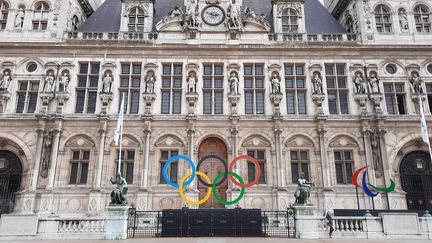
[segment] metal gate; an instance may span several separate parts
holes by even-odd
[[[129,212],[127,233],[129,238],[159,237],[161,236],[162,230],[162,211],[136,211],[136,208],[130,208]],[[296,232],[294,214],[294,208],[288,208],[287,211],[261,211],[262,237],[273,237],[296,238]],[[194,226],[192,221],[182,222],[180,219],[179,224],[186,223],[188,228],[198,229]],[[178,237],[186,236],[192,232],[188,230],[188,234],[179,233]],[[169,223],[175,223],[176,219]],[[178,225],[179,229],[184,225]],[[237,236],[242,236],[242,234],[238,234]]]

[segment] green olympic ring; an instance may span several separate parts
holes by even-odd
[[[241,200],[244,195],[245,191],[245,187],[241,187],[240,195],[234,200],[230,201],[226,201],[221,198],[217,193],[216,187],[216,183],[221,177],[226,175],[226,174],[234,176],[241,184],[244,184],[244,182],[242,178],[237,174],[233,172],[229,171],[230,172],[222,172],[217,175],[214,180],[212,186],[213,194],[218,202],[225,205],[232,205],[237,203]]]

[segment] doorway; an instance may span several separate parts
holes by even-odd
[[[227,163],[227,148],[224,142],[218,138],[212,137],[204,140],[201,144],[199,148],[198,159],[199,161],[206,156],[211,155],[215,155],[219,157]],[[224,171],[225,168],[222,162],[217,159],[213,158],[208,158],[201,164],[200,171],[206,174],[213,181],[218,174]],[[224,205],[219,202],[212,195],[208,201],[200,205],[200,208],[224,208]],[[226,193],[228,186],[228,180],[226,180],[216,187],[218,195],[224,200],[228,199]],[[198,180],[198,188],[199,192],[200,200],[206,195],[208,187]]]
[[[13,153],[9,151],[0,150],[0,214],[6,214],[14,212],[15,200],[15,193],[19,190],[21,181],[22,167],[20,159]]]
[[[431,162],[429,154],[421,151],[416,151],[410,153],[404,157],[400,166],[400,172],[402,188],[406,193],[407,191],[406,197],[408,209],[419,210],[432,210],[432,169]]]

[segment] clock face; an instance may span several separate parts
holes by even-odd
[[[224,21],[225,17],[225,14],[221,7],[215,6],[208,6],[203,10],[202,17],[204,22],[209,25],[215,26],[220,24]]]

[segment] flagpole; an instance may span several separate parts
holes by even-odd
[[[422,129],[422,137],[424,142],[428,144],[429,153],[431,161],[432,164],[432,152],[429,138],[428,131],[424,114],[423,105],[423,100],[420,98],[419,102],[420,106],[421,122],[421,126],[423,127],[424,125],[424,129]]]

